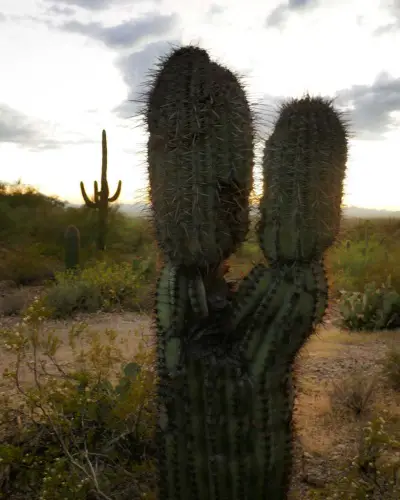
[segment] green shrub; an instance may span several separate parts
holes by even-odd
[[[14,328],[0,332],[1,345],[15,360],[4,372],[0,411],[0,498],[11,500],[54,500],[63,498],[73,500],[105,499],[122,500],[153,498],[156,480],[154,462],[155,450],[153,440],[155,420],[154,385],[155,381],[154,352],[141,346],[133,359],[126,359],[123,348],[118,344],[115,332],[109,331],[102,335],[97,332],[90,332],[83,323],[70,331],[67,344],[74,356],[70,363],[63,361],[59,348],[64,346],[61,340],[42,326],[46,311],[36,302],[29,310],[22,323]]]
[[[379,287],[374,283],[370,283],[366,285],[363,293],[343,291],[339,302],[339,308],[342,324],[351,330],[377,330],[398,328],[400,325],[400,295],[390,284],[390,279],[387,283]]]
[[[64,254],[64,228],[72,224],[79,228],[81,239],[81,262],[84,266],[88,260],[98,258],[95,242],[97,233],[97,214],[92,210],[84,206],[76,207],[69,206],[53,197],[46,196],[38,192],[34,188],[18,184],[0,185],[0,248],[15,249],[35,248],[35,256],[50,258],[62,265]],[[132,255],[139,254],[144,255],[143,251],[154,241],[153,233],[149,220],[144,217],[131,217],[120,212],[117,205],[109,210],[109,224],[107,242],[107,254],[118,260],[131,261]],[[38,259],[28,258],[28,265],[34,266]],[[12,279],[8,277],[1,278],[2,267],[0,258],[0,279]]]
[[[148,252],[144,251],[143,253],[147,257],[143,257],[139,255],[135,256],[132,260],[132,271],[135,275],[140,277],[147,281],[156,281],[156,259],[157,255],[153,248],[149,247]]]
[[[78,312],[89,312],[102,311],[109,312],[119,310],[139,310],[145,297],[146,291],[145,283],[142,277],[132,272],[132,267],[129,263],[113,264],[101,261],[91,267],[84,269],[77,273],[66,272],[56,274],[56,284],[50,288],[42,301],[50,311],[52,316],[56,318],[68,317]]]
[[[360,439],[358,453],[351,461],[343,466],[338,482],[328,486],[321,491],[314,491],[311,498],[325,500],[398,500],[400,496],[400,445],[399,436],[392,436],[385,427],[386,421],[381,417],[372,420],[362,429]]]
[[[41,254],[38,250],[36,246],[28,246],[26,247],[15,247],[11,249],[0,248],[0,280],[12,280],[18,285],[24,285],[41,284],[54,277],[54,270],[62,267],[57,265],[56,261]]]
[[[399,239],[394,243],[387,240],[383,241],[376,236],[370,238],[367,248],[364,241],[344,240],[340,242],[327,253],[327,268],[332,281],[332,292],[334,296],[339,296],[342,289],[352,292],[363,292],[365,287],[368,283],[375,282],[378,284],[384,283],[390,274],[392,286],[396,289],[400,290],[400,248]],[[350,241],[350,245],[347,249],[347,241]]]

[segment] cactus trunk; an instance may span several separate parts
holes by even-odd
[[[151,201],[158,242],[164,261],[157,284],[155,315],[156,322],[158,383],[157,388],[158,424],[157,433],[160,500],[286,500],[291,476],[293,400],[292,367],[296,355],[322,319],[327,303],[327,285],[322,254],[333,242],[339,226],[343,181],[347,157],[347,135],[344,123],[329,101],[308,97],[288,102],[282,107],[273,133],[266,143],[263,162],[265,185],[260,207],[261,218],[258,230],[260,244],[270,266],[256,265],[233,294],[222,276],[223,263],[243,241],[248,229],[253,160],[253,115],[240,80],[229,70],[212,62],[204,50],[189,46],[175,50],[159,64],[148,95],[146,114],[149,133],[148,156]]]

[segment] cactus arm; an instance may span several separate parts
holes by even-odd
[[[101,194],[98,187],[98,182],[96,181],[94,181],[94,200],[97,205],[98,206],[100,202],[101,198]]]
[[[97,208],[97,203],[91,201],[87,194],[85,190],[84,183],[82,182],[80,182],[80,187],[82,195],[83,198],[86,205],[87,206],[91,208]]]
[[[189,285],[189,295],[192,308],[193,312],[197,315],[201,317],[207,317],[209,312],[208,313],[208,308],[206,291],[202,277],[199,272],[194,278],[190,280]]]
[[[107,145],[107,141],[106,132],[103,128],[102,133],[102,157],[101,178],[101,184],[103,188],[103,183],[107,183],[107,168],[108,164]]]
[[[115,202],[119,198],[121,191],[122,186],[122,182],[120,181],[118,181],[118,185],[115,194],[113,196],[108,198],[108,202]]]
[[[146,117],[149,134],[148,153],[151,204],[154,215],[154,222],[159,246],[170,259],[178,264],[207,269],[215,266],[230,255],[243,240],[247,232],[249,212],[248,196],[252,187],[253,142],[254,130],[253,119],[249,104],[236,76],[228,70],[210,61],[207,53],[202,49],[183,48],[175,51],[160,70],[149,90]],[[178,131],[182,137],[175,140],[171,134],[173,130]],[[189,87],[196,90],[192,93],[188,92]],[[237,153],[232,154],[233,147]]]

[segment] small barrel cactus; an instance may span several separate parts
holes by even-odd
[[[69,225],[66,230],[64,235],[65,249],[65,266],[66,270],[74,270],[78,268],[80,259],[80,233],[77,227],[73,225]]]
[[[327,283],[323,262],[324,251],[333,243],[339,227],[343,184],[347,158],[347,131],[344,122],[328,100],[308,96],[288,102],[282,106],[272,134],[264,145],[264,192],[260,205],[259,242],[270,267],[257,264],[234,292],[229,289],[221,272],[225,261],[245,238],[249,221],[249,196],[252,186],[254,127],[253,113],[240,80],[231,71],[211,61],[205,50],[189,46],[174,50],[158,66],[148,94],[146,116],[148,131],[148,165],[151,201],[157,238],[164,260],[157,285],[155,314],[157,337],[157,397],[158,419],[157,434],[160,500],[283,500],[287,498],[291,475],[293,398],[292,367],[295,356],[323,317],[327,303]]]

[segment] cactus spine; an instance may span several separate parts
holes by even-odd
[[[80,255],[80,233],[78,228],[73,225],[69,225],[66,230],[64,235],[65,253],[65,266],[66,270],[75,270],[79,267]]]
[[[99,191],[97,181],[94,182],[94,198],[92,201],[87,194],[83,182],[80,183],[81,193],[87,207],[99,210],[98,211],[98,231],[97,246],[98,250],[105,250],[107,231],[107,226],[109,207],[109,203],[115,202],[119,198],[122,185],[121,181],[119,181],[115,194],[110,197],[109,194],[109,188],[107,178],[107,144],[106,131],[102,130],[102,158],[101,181],[101,186]]]
[[[347,134],[345,125],[330,103],[320,98],[293,100],[283,105],[272,136],[266,141],[263,162],[265,185],[260,207],[261,217],[258,232],[261,247],[270,264],[269,268],[258,264],[241,283],[235,295],[228,293],[226,283],[219,271],[224,261],[244,239],[248,229],[248,200],[252,182],[253,152],[253,117],[240,81],[233,73],[211,61],[204,50],[190,46],[177,49],[162,61],[154,76],[147,100],[148,162],[151,201],[157,237],[165,262],[158,279],[155,312],[157,336],[158,385],[157,390],[158,420],[157,434],[160,500],[283,500],[287,498],[290,481],[293,402],[292,367],[295,356],[322,318],[327,304],[327,284],[323,263],[323,253],[333,242],[339,226],[343,182],[347,158]]]

